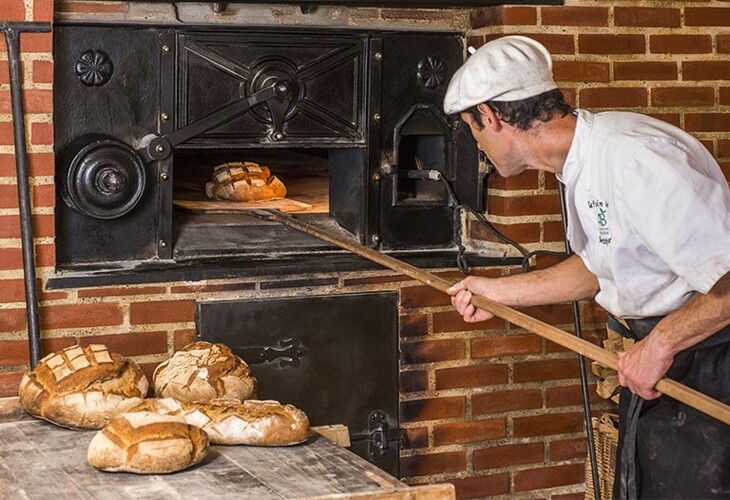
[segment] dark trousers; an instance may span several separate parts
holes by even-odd
[[[614,492],[614,498],[701,499],[730,499],[730,426],[667,396],[646,402],[623,387],[621,394],[619,409],[619,437]],[[678,354],[666,376],[718,400],[730,404],[730,326],[690,349]],[[639,340],[646,336],[661,318],[629,320],[631,331],[625,334]]]

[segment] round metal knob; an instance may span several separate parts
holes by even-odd
[[[64,200],[69,207],[84,215],[99,219],[111,219],[121,217],[133,209],[141,199],[146,181],[144,163],[129,145],[109,137],[92,135],[81,137],[65,148],[60,158],[60,164],[65,170],[65,175],[61,176],[61,193]]]

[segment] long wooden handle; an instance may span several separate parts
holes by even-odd
[[[252,214],[263,219],[278,222],[331,243],[390,269],[422,282],[445,293],[455,283],[358,243],[344,239],[300,220],[280,212],[253,210]],[[610,368],[618,370],[618,359],[617,355],[576,336],[534,318],[512,308],[481,296],[473,295],[472,304],[514,324]],[[655,386],[657,390],[702,412],[730,425],[730,406],[723,403],[671,379],[663,378]]]

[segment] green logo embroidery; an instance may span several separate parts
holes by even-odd
[[[609,205],[607,201],[599,200],[593,200],[588,202],[588,208],[595,210],[598,224],[599,242],[605,245],[610,244],[612,239],[609,226],[608,217],[608,211]]]

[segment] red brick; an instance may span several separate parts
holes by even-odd
[[[473,452],[473,465],[475,470],[491,469],[517,465],[539,463],[544,460],[544,447],[543,443],[527,443],[523,444],[496,446],[484,449],[478,449]]]
[[[462,472],[466,470],[466,456],[465,452],[448,452],[446,453],[435,453],[412,456],[408,456],[400,458],[400,474],[404,477],[429,476],[437,474]]]
[[[92,304],[74,304],[45,306],[40,308],[41,326],[44,329],[75,328],[120,325],[123,321],[123,314],[118,304],[102,303],[96,303]]]
[[[508,368],[507,364],[484,364],[461,367],[438,369],[435,373],[437,390],[442,390],[460,388],[486,386],[490,385],[503,384],[507,382]]]
[[[138,362],[138,365],[149,381],[153,381],[154,372],[160,363],[154,362],[149,362],[145,363],[141,362]],[[154,394],[154,387],[150,384],[149,392]]]
[[[30,19],[26,19],[24,1],[22,0],[3,0],[2,17],[3,21],[25,21]],[[5,38],[3,35],[3,39]]]
[[[55,246],[52,244],[35,244],[36,252],[36,263],[37,267],[51,267],[55,266]]]
[[[429,448],[429,430],[426,426],[421,428],[410,428],[404,429],[404,437],[405,437],[403,449],[408,449]]]
[[[717,26],[730,26],[730,8],[714,7],[685,7],[684,11],[685,17],[684,22],[686,26],[698,26],[702,27]]]
[[[546,388],[546,408],[552,408],[570,406],[577,406],[583,404],[582,389],[580,385],[571,385],[567,386],[563,386]],[[597,394],[595,384],[589,384],[588,389],[589,400],[593,403],[599,403],[604,400]],[[585,372],[590,373],[590,365]],[[590,361],[585,364],[589,365]]]
[[[433,313],[433,333],[465,331],[493,329],[499,329],[504,328],[505,321],[495,317],[486,321],[475,323],[465,323],[461,315],[453,311]]]
[[[571,379],[579,377],[579,370],[577,358],[569,358],[565,359],[554,359],[531,361],[527,361],[514,364],[513,371],[513,378],[516,383],[531,382],[536,382],[548,380],[552,380]]]
[[[582,89],[579,95],[581,107],[589,108],[594,107],[608,107],[612,108],[625,107],[643,107],[647,105],[647,89],[643,88],[594,88],[592,89]]]
[[[412,422],[437,419],[465,417],[466,402],[464,397],[444,397],[440,398],[421,399],[400,402],[400,412],[403,419],[408,422]]]
[[[30,361],[30,348],[28,339],[22,340],[13,340],[0,342],[0,366],[11,366],[28,365]],[[59,338],[41,339],[41,355],[59,351],[76,343],[75,339],[68,337],[61,337]]]
[[[710,87],[664,87],[660,88],[655,88],[651,89],[651,102],[653,106],[680,107],[691,107],[696,106],[701,107],[714,105],[714,89]]]
[[[40,176],[52,176],[55,172],[55,159],[53,153],[30,153],[28,157],[29,161],[29,168],[31,176],[37,177]]]
[[[537,24],[537,9],[534,7],[523,7],[505,6],[503,10],[503,25],[523,25],[531,26]]]
[[[551,461],[573,460],[573,459],[586,457],[588,448],[587,443],[587,438],[581,438],[551,441],[549,444],[549,456]]]
[[[558,466],[527,470],[522,470],[514,472],[514,485],[516,491],[525,491],[562,486],[584,482],[584,464],[568,464]]]
[[[50,123],[36,122],[30,124],[30,140],[33,145],[53,145],[54,138],[53,131],[53,125]]]
[[[551,54],[555,55],[566,54],[570,55],[574,54],[575,50],[574,46],[575,42],[575,37],[571,34],[543,33],[529,33],[521,32],[525,35],[536,40],[545,46]]]
[[[557,82],[595,82],[606,83],[610,81],[610,64],[605,62],[589,61],[555,61],[553,67],[554,77]]]
[[[195,302],[191,300],[181,300],[177,301],[160,301],[136,302],[130,304],[130,321],[132,325],[155,323],[190,322],[194,320],[194,316]]]
[[[517,217],[515,216],[526,216],[538,214],[559,214],[560,210],[559,197],[555,194],[539,194],[537,195],[531,195],[504,197],[491,196],[489,199],[489,213],[496,215]]]
[[[555,414],[547,414],[523,417],[513,417],[513,432],[515,437],[526,437],[561,434],[581,432],[583,429],[582,413],[576,412],[575,413]]]
[[[37,22],[52,22],[53,20],[54,4],[53,0],[33,0],[33,20]]]
[[[0,372],[0,397],[18,397],[19,385],[25,371],[19,371],[17,372]]]
[[[543,224],[543,237],[544,241],[549,242],[564,242],[564,230],[562,221],[560,222],[545,221]]]
[[[725,54],[730,53],[730,35],[726,35],[718,34],[717,36],[716,34],[717,50],[718,54]]]
[[[405,364],[415,364],[451,360],[464,359],[466,354],[465,340],[461,339],[443,339],[441,340],[431,340],[401,343],[401,358]]]
[[[646,43],[644,35],[618,34],[579,34],[578,39],[579,54],[643,54],[646,50]]]
[[[726,132],[730,131],[730,116],[726,113],[716,113],[709,112],[705,113],[685,113],[685,130],[691,133],[694,132]]]
[[[491,413],[496,413],[519,410],[542,408],[542,397],[540,389],[523,389],[521,390],[514,390],[484,393],[476,394],[472,395],[472,412],[474,415]]]
[[[472,339],[471,346],[472,358],[486,358],[500,356],[509,356],[531,354],[536,354],[541,352],[541,340],[537,335],[531,334],[518,334],[514,335],[510,335],[491,337],[483,337]]]
[[[450,479],[447,481],[455,485],[456,492],[456,498],[460,499],[481,498],[500,495],[507,495],[509,492],[509,473],[504,473],[488,475],[475,475],[461,479]]]
[[[507,225],[495,223],[491,225],[504,236],[514,241],[522,243],[535,243],[540,241],[540,224],[537,222],[534,223],[514,224],[507,224]],[[494,233],[478,223],[470,223],[470,236],[477,240],[504,243],[504,239],[497,237]]]
[[[553,304],[549,305],[520,308],[521,312],[547,323],[555,325],[573,322],[572,305],[568,303],[562,303],[558,304]]]
[[[54,219],[53,215],[40,214],[31,217],[31,222],[33,229],[33,233],[35,237],[52,237],[55,231],[54,226]],[[0,238],[20,238],[20,218],[16,215],[10,215],[4,216],[0,215]]]
[[[402,315],[399,317],[400,331],[400,336],[403,338],[414,336],[424,336],[428,334],[428,314],[410,314],[408,315]]]
[[[105,345],[112,351],[127,356],[164,353],[167,353],[167,336],[166,332],[161,331],[157,332],[142,332],[112,335],[98,335],[81,338],[79,343],[83,346],[91,344],[101,344]]]
[[[173,350],[178,351],[190,344],[198,340],[196,330],[192,329],[184,329],[182,330],[177,330],[173,332]]]
[[[722,105],[726,105],[730,104],[730,87],[725,87],[721,86],[719,89],[719,93],[720,103]]]
[[[407,371],[402,371],[399,375],[400,382],[399,389],[401,393],[422,392],[428,390],[429,385],[428,372],[424,370],[409,370]]]
[[[707,35],[701,34],[694,35],[682,34],[674,34],[670,35],[651,35],[649,38],[650,53],[688,54],[712,53],[712,36],[708,34]]]
[[[705,81],[708,80],[730,80],[730,65],[725,61],[682,61],[683,80],[690,80]]]
[[[20,49],[22,54],[33,53],[52,53],[53,39],[51,32],[43,33],[32,33],[28,32],[23,34],[20,38]]]
[[[400,292],[401,299],[400,303],[403,308],[414,308],[449,305],[451,304],[449,295],[435,289],[430,286],[423,286],[401,287]]]
[[[675,113],[657,113],[649,111],[648,110],[647,115],[675,126],[680,127],[680,118],[679,114]]]
[[[678,68],[676,62],[642,61],[634,61],[630,62],[614,62],[614,78],[617,80],[676,80],[678,77]]]
[[[498,419],[478,420],[451,423],[433,426],[434,446],[443,446],[453,444],[463,444],[500,438],[506,436],[506,424],[503,418]]]
[[[608,27],[608,9],[596,7],[579,7],[562,6],[558,7],[542,7],[541,11],[542,25],[572,26],[589,27]]]
[[[624,7],[616,6],[614,9],[614,23],[616,26],[637,27],[659,27],[676,28],[680,27],[681,20],[680,9],[670,8],[632,7]]]
[[[0,332],[10,332],[14,331],[25,330],[27,325],[25,308],[11,308],[6,309],[0,309]]]
[[[52,113],[53,109],[52,94],[52,90],[27,89],[23,89],[23,96],[24,108],[26,113]],[[10,95],[8,91],[0,91],[0,113],[11,113]]]

